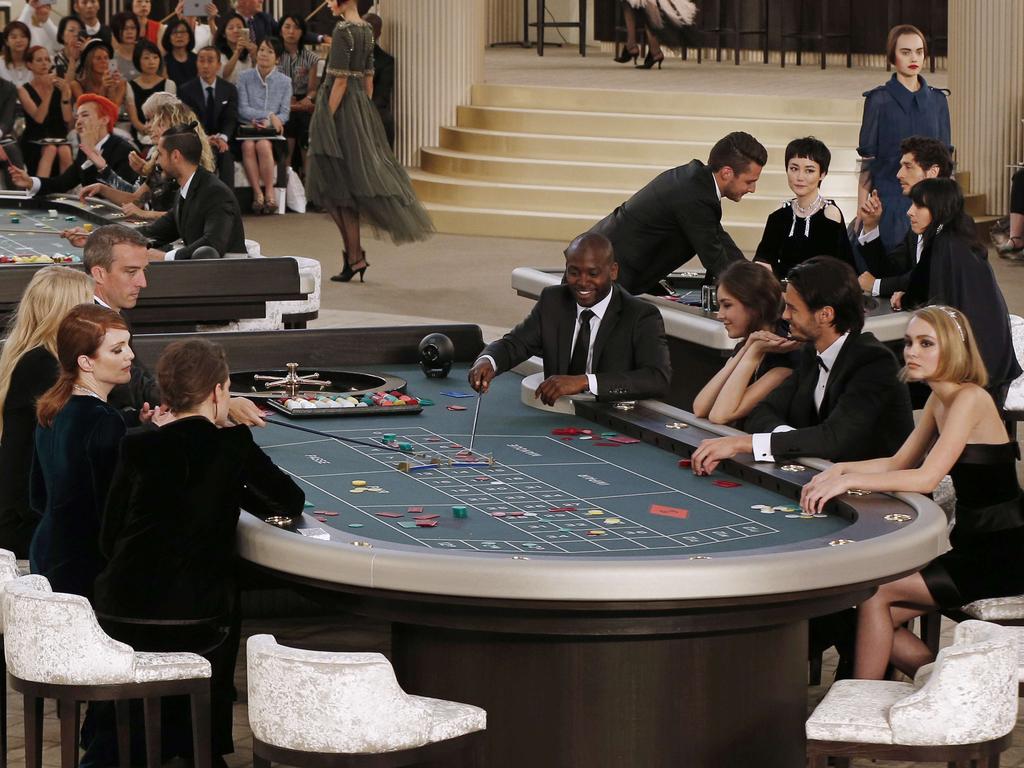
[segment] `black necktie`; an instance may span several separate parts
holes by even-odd
[[[586,373],[586,367],[590,344],[591,330],[590,321],[595,312],[585,308],[580,314],[578,319],[580,326],[575,343],[572,350],[568,371],[568,375],[581,375]]]
[[[212,86],[206,86],[206,97],[204,113],[204,128],[207,133],[212,135],[216,133],[216,126],[214,120],[215,101],[214,98],[214,90]]]
[[[818,365],[823,371],[827,373],[829,371],[829,367],[828,367],[820,356],[816,357]]]

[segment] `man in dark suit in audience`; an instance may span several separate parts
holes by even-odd
[[[543,357],[545,378],[535,395],[550,406],[560,397],[588,392],[603,400],[629,400],[662,396],[668,392],[671,375],[668,348],[661,316],[657,309],[627,293],[614,283],[619,270],[610,242],[600,234],[588,233],[576,237],[566,250],[565,284],[545,288],[529,316],[501,339],[488,345],[469,372],[469,384],[479,392],[486,392],[492,378],[537,354]]]
[[[373,51],[374,61],[373,93],[372,100],[381,118],[389,144],[393,150],[395,141],[395,123],[393,113],[393,95],[395,72],[395,58],[380,47],[379,41],[382,31],[382,21],[380,16],[374,13],[367,13],[362,18],[371,26],[374,36],[374,47]]]
[[[862,333],[864,318],[862,294],[852,267],[832,257],[815,257],[794,267],[788,274],[783,318],[789,322],[792,337],[805,343],[797,370],[754,408],[744,424],[753,434],[704,440],[693,455],[693,471],[698,474],[709,474],[721,461],[742,453],[752,453],[756,461],[772,461],[807,456],[837,461],[854,461],[894,455],[914,428],[908,389],[898,378],[900,366],[893,354],[870,333]]]
[[[707,165],[697,160],[662,173],[589,230],[606,236],[612,243],[619,266],[618,284],[630,293],[665,292],[658,286],[669,274],[696,255],[707,270],[707,282],[711,283],[731,262],[744,258],[742,253],[722,227],[722,196],[737,203],[746,194],[754,191],[762,169],[767,161],[767,150],[750,134],[735,131],[718,141],[711,151]]]
[[[878,226],[884,209],[877,193],[871,193],[858,214],[863,229],[857,239],[860,253],[869,269],[858,277],[862,290],[875,296],[887,297],[906,291],[911,271],[920,259],[923,248],[923,235],[917,235],[909,228],[902,242],[887,252],[879,234]],[[904,196],[909,196],[911,189],[919,182],[928,178],[950,178],[953,171],[953,160],[948,148],[942,141],[929,137],[911,136],[901,142],[901,163],[897,176]]]
[[[140,228],[139,232],[159,244],[169,244],[180,238],[185,243],[183,247],[164,253],[157,252],[157,258],[172,260],[186,260],[194,258],[219,258],[229,254],[246,254],[246,249],[241,214],[234,192],[214,175],[199,166],[202,146],[194,124],[174,126],[164,133],[158,145],[158,162],[165,172],[177,180],[181,190],[174,208],[158,219]]]
[[[117,106],[104,97],[96,94],[87,93],[80,96],[76,104],[76,128],[80,141],[79,149],[72,164],[62,173],[55,177],[41,179],[29,176],[25,170],[12,165],[9,170],[13,183],[18,187],[30,190],[31,195],[45,195],[69,191],[80,185],[85,186],[104,180],[100,176],[109,168],[127,181],[134,181],[138,176],[131,168],[129,160],[133,147],[129,142],[112,133],[118,114]]]
[[[237,125],[238,93],[234,85],[218,76],[221,67],[220,52],[213,46],[207,46],[198,51],[197,58],[198,77],[183,84],[178,93],[180,100],[194,111],[208,136],[215,157],[220,180],[230,188],[234,188],[234,158],[228,143],[233,139]]]

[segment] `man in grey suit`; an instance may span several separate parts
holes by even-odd
[[[696,255],[707,270],[707,282],[711,283],[730,263],[744,257],[721,224],[723,196],[737,203],[746,194],[754,191],[762,169],[767,161],[767,150],[750,134],[734,131],[720,140],[712,148],[707,165],[696,159],[685,165],[663,172],[593,227],[590,231],[604,235],[611,241],[619,267],[618,285],[633,294],[658,291],[658,282]]]
[[[566,250],[566,283],[545,288],[529,316],[501,339],[487,345],[469,373],[469,384],[479,392],[485,392],[494,376],[515,367],[536,354],[543,357],[545,378],[535,395],[549,406],[562,396],[590,392],[602,400],[630,400],[663,396],[668,390],[671,377],[668,348],[661,315],[655,307],[626,293],[614,283],[618,269],[610,243],[601,235],[587,233],[575,238]]]

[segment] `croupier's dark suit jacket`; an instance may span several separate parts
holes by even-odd
[[[80,149],[75,156],[72,164],[62,173],[55,177],[41,178],[38,196],[66,192],[80,185],[84,186],[101,181],[94,165],[89,162],[88,167],[83,167],[89,160]],[[123,179],[130,182],[137,179],[137,174],[133,171],[129,162],[129,155],[134,149],[133,145],[115,134],[109,134],[99,151],[110,169]]]
[[[663,172],[593,227],[590,231],[602,234],[612,242],[619,268],[618,285],[632,294],[648,292],[670,273],[696,255],[707,270],[709,283],[731,263],[744,257],[721,224],[722,209],[711,170],[699,160],[693,160],[688,164]]]
[[[880,236],[858,247],[871,274],[880,279],[879,296],[890,296],[898,291],[906,291],[909,284],[910,275],[917,263],[916,259],[918,236],[912,230],[908,230],[902,241],[893,249],[887,252]]]
[[[240,208],[232,190],[222,183],[219,178],[200,167],[196,171],[189,185],[185,200],[178,196],[174,208],[155,221],[140,228],[138,232],[160,244],[169,244],[180,238],[186,245],[176,251],[175,260],[191,260],[196,249],[202,246],[210,246],[222,257],[227,253],[246,253]]]
[[[818,379],[818,360],[813,344],[804,345],[796,371],[759,403],[747,418],[744,428],[751,433],[766,433],[785,423],[795,430],[773,433],[770,450],[776,459],[802,456],[822,458],[832,461],[854,461],[894,455],[913,429],[912,410],[907,386],[898,380],[899,368],[895,356],[870,333],[851,333],[843,345],[829,375],[820,411],[814,407],[814,392]]]
[[[669,354],[661,315],[653,306],[628,294],[617,285],[613,285],[611,300],[599,326],[593,347],[592,371],[597,377],[599,399],[632,399],[660,397],[667,393],[671,377]],[[545,377],[567,373],[571,354],[571,346],[577,318],[577,304],[567,285],[546,287],[528,317],[502,338],[488,345],[481,354],[490,356],[495,360],[498,374],[511,369],[535,355],[543,356]]]

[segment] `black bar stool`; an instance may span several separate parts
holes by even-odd
[[[887,18],[888,28],[891,29],[899,23],[909,23],[923,30],[928,42],[930,66],[930,72],[935,73],[936,48],[939,41],[948,46],[948,34],[938,35],[937,31],[940,27],[939,22],[947,12],[947,3],[930,2],[927,17],[927,24],[918,23],[918,19],[905,20],[903,0],[888,0],[887,11]],[[886,70],[890,71],[892,66],[887,57]]]
[[[762,37],[763,42],[762,47],[763,62],[767,63],[769,59],[769,7],[768,0],[761,0],[759,4],[761,26],[749,28],[741,28],[741,13],[743,4],[741,0],[732,0],[731,9],[727,7],[725,0],[718,0],[715,12],[716,25],[705,30],[709,34],[714,36],[717,50],[716,55],[716,61],[721,62],[722,58],[723,40],[731,35],[733,39],[733,52],[734,64],[738,65],[740,61],[740,53],[741,41],[744,36],[755,35]],[[731,26],[726,26],[726,18],[731,14]],[[707,11],[705,6],[704,14],[706,18],[712,18]],[[698,53],[698,62],[700,62],[700,53]]]
[[[530,0],[523,0],[524,34],[524,46],[529,46],[529,28],[534,26],[537,30],[537,52],[539,56],[543,56],[544,50],[544,32],[546,28],[579,28],[579,52],[581,56],[586,56],[586,27],[587,15],[586,10],[587,0],[579,0],[579,21],[571,22],[546,21],[546,11],[545,0],[536,0],[536,9],[537,19],[534,23],[529,21],[529,12]]]
[[[817,32],[805,32],[805,0],[800,0],[797,4],[797,30],[789,32],[782,30],[780,59],[781,67],[785,67],[786,42],[788,38],[796,39],[796,65],[801,65],[804,40],[817,40],[820,51],[820,65],[822,70],[826,69],[826,57],[829,40],[846,38],[846,68],[852,68],[852,48],[853,0],[847,0],[847,23],[845,32],[828,32],[829,6],[835,4],[835,0],[818,0],[819,25]]]

